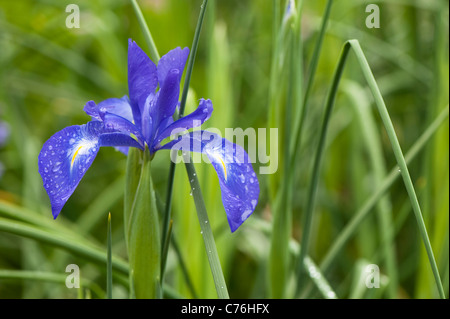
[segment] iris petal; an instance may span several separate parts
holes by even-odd
[[[87,102],[84,108],[84,110],[87,114],[91,116],[93,120],[102,121],[105,113],[114,114],[124,118],[129,121],[133,123],[133,118],[132,111],[130,103],[128,96],[124,96],[121,98],[113,98],[107,99],[97,104],[93,101]]]
[[[171,70],[175,69],[179,71],[178,82],[180,81],[187,59],[189,55],[189,50],[187,47],[183,49],[179,47],[169,51],[166,55],[162,56],[158,63],[157,70],[158,76],[158,80],[161,86],[165,81],[166,77]]]
[[[154,141],[153,146],[156,148],[161,141],[170,136],[176,134],[183,132],[195,127],[199,126],[209,119],[212,113],[213,109],[212,102],[209,100],[201,99],[198,107],[195,111],[188,115],[179,119],[166,127],[158,133]]]
[[[226,212],[229,225],[232,233],[253,213],[257,205],[260,191],[259,184],[256,174],[253,169],[250,158],[243,148],[223,138],[216,134],[206,131],[197,131],[183,135],[161,147],[161,149],[173,149],[187,151],[201,152],[207,155],[218,176],[221,190],[222,201]]]
[[[50,199],[54,219],[58,216],[62,208],[74,191],[87,170],[91,165],[96,156],[99,149],[99,136],[102,132],[103,124],[97,121],[93,121],[81,126],[70,126],[56,133],[45,142],[38,158],[39,172],[42,178],[44,187],[46,190]]]
[[[167,75],[164,82],[161,86],[161,89],[159,90],[156,102],[150,109],[150,115],[152,119],[153,123],[153,131],[153,137],[156,131],[156,130],[165,119],[172,116],[174,113],[178,104],[179,95],[180,89],[180,84],[178,79],[180,72],[176,69],[172,69]]]
[[[141,126],[141,116],[147,97],[152,93],[154,93],[158,83],[158,74],[156,66],[139,46],[129,38],[128,55],[128,84],[130,100],[133,115],[136,125]]]
[[[141,132],[134,124],[130,122],[126,119],[117,115],[109,113],[105,113],[104,118],[104,124],[106,129],[119,131],[121,133],[127,133],[135,135],[142,147],[144,144],[144,138]]]

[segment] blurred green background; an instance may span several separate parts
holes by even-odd
[[[149,52],[129,1],[0,0],[0,117],[10,128],[9,138],[0,150],[4,171],[0,181],[0,217],[13,220],[5,211],[19,211],[51,225],[45,231],[56,232],[60,224],[87,238],[97,247],[105,248],[107,213],[112,213],[113,253],[126,261],[123,233],[123,185],[126,157],[111,148],[103,148],[58,218],[52,221],[50,205],[38,173],[37,156],[43,144],[51,135],[67,126],[86,123],[89,119],[82,109],[88,100],[98,101],[127,94],[127,39],[131,38]],[[397,1],[356,1],[342,0],[333,5],[314,82],[294,179],[292,238],[297,243],[301,237],[302,217],[325,99],[343,42],[354,38],[359,40],[383,95],[402,148],[405,153],[443,109],[448,108],[449,90],[448,2],[435,0]],[[214,106],[213,117],[203,126],[219,128],[223,133],[226,127],[268,128],[268,93],[274,43],[273,28],[273,2],[268,0],[210,0],[194,70],[185,115],[196,109],[198,98],[210,98]],[[351,56],[347,64],[331,121],[318,193],[309,255],[318,264],[350,218],[374,191],[374,176],[363,132],[366,125],[358,119],[358,108],[368,107],[367,113],[372,114],[382,153],[383,167],[388,171],[396,165],[391,147],[355,58]],[[0,230],[0,270],[30,271],[30,278],[0,277],[0,298],[48,298],[105,297],[105,266],[52,245]],[[273,200],[268,192],[269,175],[258,175],[261,187],[260,201],[254,214],[235,234],[230,234],[221,200],[217,177],[211,165],[196,164],[230,295],[235,298],[268,298],[267,279]],[[409,165],[447,296],[449,288],[449,131],[448,118],[425,148]],[[370,214],[324,276],[340,298],[388,298],[385,288],[389,281],[380,255],[382,230],[376,215]],[[403,183],[398,179],[389,190],[384,201],[392,215],[395,232],[394,246],[399,284],[394,294],[394,298],[437,298],[437,290]],[[173,202],[173,230],[197,296],[213,299],[216,295],[185,170],[180,164],[176,172]],[[175,47],[191,46],[201,0],[140,0],[140,5],[161,55]],[[305,1],[301,18],[303,53],[301,64],[307,71],[326,1]],[[170,249],[165,282],[182,296],[193,297],[175,253]],[[153,178],[160,198],[165,199],[170,153],[159,152],[153,162]],[[367,289],[360,279],[363,265],[377,263],[382,273],[381,289]],[[68,289],[64,284],[65,266],[73,263],[80,266],[82,289]],[[374,2],[380,7],[380,28],[367,29],[365,7]],[[71,2],[80,7],[80,28],[67,29],[65,8]],[[116,279],[113,293],[116,298],[127,298],[127,286]],[[283,169],[282,165],[270,179],[281,181]],[[40,278],[40,274],[52,274],[51,279]],[[308,297],[321,298],[316,290]]]

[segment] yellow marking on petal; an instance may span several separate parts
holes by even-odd
[[[72,158],[71,163],[71,169],[73,166],[73,164],[77,155],[78,155],[78,153],[83,146],[79,146],[77,150],[75,152]]]
[[[224,169],[225,180],[227,180],[227,173],[226,166],[223,160],[221,160],[223,159],[219,157],[220,160]]]

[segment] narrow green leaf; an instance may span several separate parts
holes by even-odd
[[[391,120],[383,98],[367,61],[358,41],[356,40],[350,40],[348,41],[356,55],[362,71],[374,98],[379,113],[386,130],[406,189],[408,194],[424,245],[428,256],[429,262],[433,272],[440,297],[445,299],[445,294],[439,272],[423,218],[420,206],[414,188],[405,159],[404,157]]]
[[[208,1],[209,0],[203,0],[194,36],[188,61],[184,84],[180,104],[178,117],[174,114],[174,120],[183,117],[187,99],[190,83],[192,73],[195,61],[199,41]],[[176,167],[175,163],[171,162],[169,170],[166,198],[166,202],[163,219],[162,234],[162,247],[166,247],[166,239],[169,240],[171,236],[168,236],[169,226],[171,217],[171,213],[173,190],[173,185]],[[162,265],[164,265],[161,269],[161,280],[163,280],[167,255],[167,251],[162,253]]]
[[[137,17],[139,24],[144,35],[146,41],[149,48],[152,61],[156,63],[159,61],[160,57],[149,28],[146,22],[142,12],[136,0],[131,0],[131,3]]]
[[[112,299],[112,246],[111,225],[111,213],[108,214],[107,231],[107,290],[106,288],[107,293],[107,297],[108,299]]]
[[[210,266],[218,298],[223,299],[228,299],[229,297],[227,288],[219,258],[214,239],[208,216],[201,191],[200,186],[194,166],[192,162],[192,158],[189,154],[183,155],[186,169],[190,183],[200,225],[201,231],[205,246],[206,252]]]

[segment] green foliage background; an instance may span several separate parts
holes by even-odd
[[[86,123],[90,119],[82,110],[85,102],[127,95],[127,39],[131,38],[148,51],[130,2],[126,0],[70,1],[80,6],[80,29],[67,29],[66,2],[54,0],[0,0],[0,117],[9,124],[11,132],[8,142],[0,151],[0,160],[6,168],[0,184],[0,224],[16,220],[49,233],[67,234],[68,240],[81,241],[76,234],[106,254],[107,214],[112,214],[112,252],[124,264],[126,256],[123,228],[123,189],[126,158],[110,147],[102,150],[57,219],[52,221],[49,202],[38,173],[37,156],[45,140],[66,126]],[[405,153],[449,103],[448,1],[355,1],[341,0],[333,5],[311,93],[295,173],[292,206],[292,245],[298,243],[302,233],[302,220],[325,99],[343,43],[350,38],[359,40],[382,93],[402,148]],[[198,98],[211,98],[215,113],[203,127],[228,128],[270,128],[269,103],[271,63],[275,41],[273,32],[274,0],[210,0],[194,69],[185,115],[196,109]],[[319,265],[335,239],[365,200],[376,190],[372,165],[373,155],[368,148],[363,132],[372,124],[377,135],[368,137],[383,150],[378,162],[387,172],[396,165],[390,144],[356,60],[351,55],[344,73],[331,120],[319,186],[308,255]],[[438,298],[436,286],[403,182],[399,179],[389,188],[383,207],[391,212],[395,231],[394,244],[398,285],[391,294],[385,287],[390,283],[382,256],[382,227],[374,209],[323,276],[340,298]],[[0,298],[104,298],[106,286],[106,265],[55,245],[0,229]],[[212,166],[205,164],[196,164],[205,201],[230,295],[234,298],[261,298],[271,296],[268,279],[274,199],[269,193],[283,183],[283,151],[286,145],[279,143],[279,169],[275,175],[258,175],[261,187],[260,201],[254,214],[235,234],[230,233],[221,201],[218,181]],[[409,166],[447,297],[449,288],[449,117]],[[174,249],[170,248],[165,281],[177,296],[211,298],[216,296],[185,169],[180,165],[176,171],[173,202],[173,231],[196,294],[189,288]],[[175,47],[191,46],[201,0],[141,0],[140,5],[161,55]],[[306,77],[326,1],[305,1],[301,17],[301,35],[303,50],[299,60]],[[159,152],[152,163],[153,181],[161,199],[165,198],[170,153]],[[367,289],[360,278],[366,264],[378,263],[382,274],[381,289]],[[64,285],[66,265],[73,263],[81,267],[82,289],[69,289]],[[367,29],[365,6],[375,2],[381,10],[380,29]],[[127,285],[115,271],[113,294],[116,298],[128,298]],[[287,73],[281,73],[277,81],[281,105],[286,103]],[[291,275],[286,281],[286,297],[291,297],[295,278]],[[280,123],[280,140],[290,133],[282,117]],[[313,289],[306,297],[321,298],[321,294]],[[288,268],[296,267],[292,258]]]

